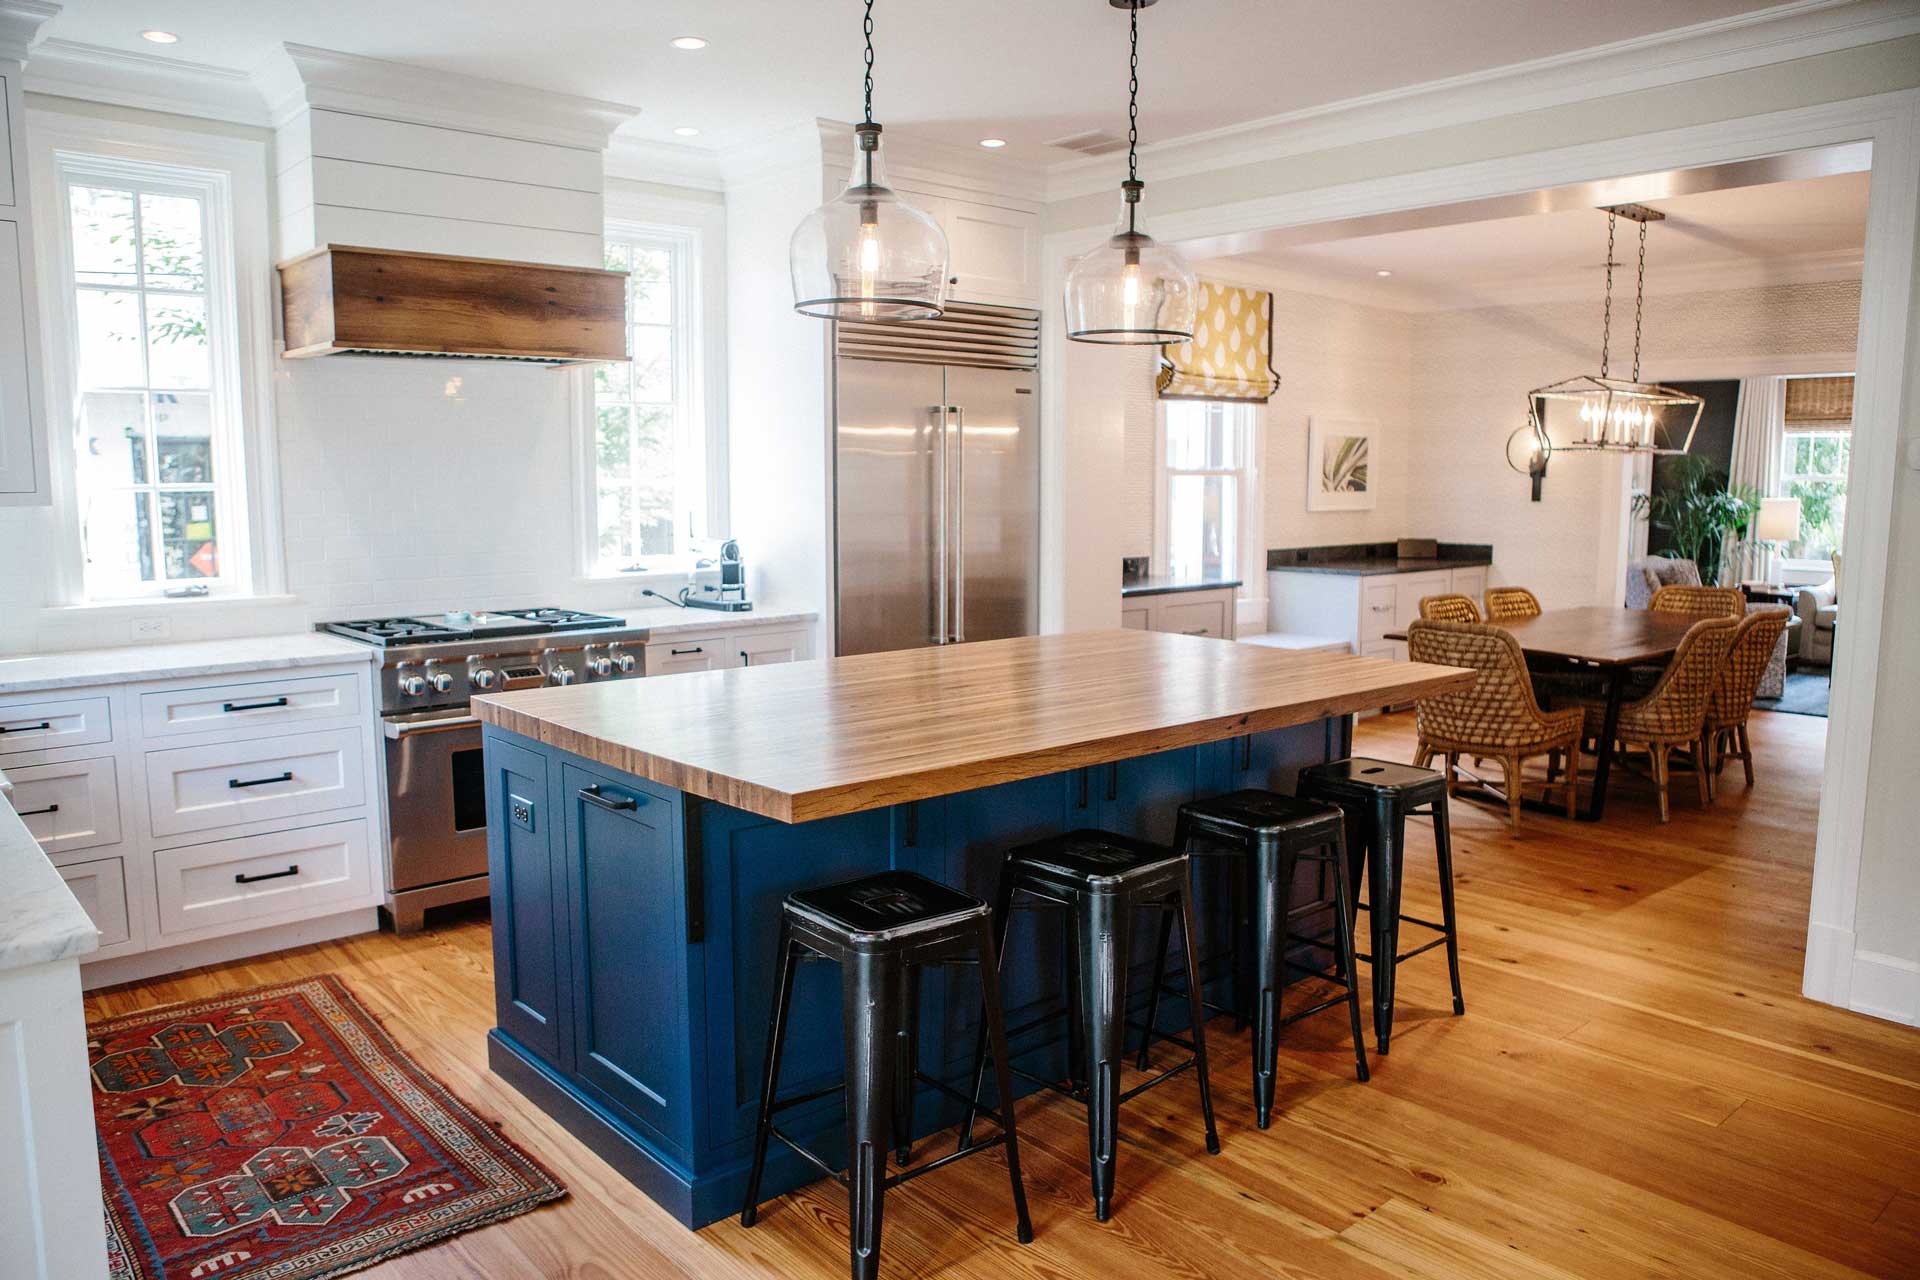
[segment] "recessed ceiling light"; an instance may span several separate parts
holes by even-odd
[[[700,128],[689,126],[681,126],[674,128],[673,132],[677,135],[683,137],[690,137],[697,136],[700,132]]]
[[[1375,273],[1377,277],[1382,279],[1391,277],[1393,273],[1390,269],[1378,269]]]
[[[994,137],[990,137],[979,140],[979,145],[984,148],[989,149],[997,149],[1005,147],[1007,144],[1005,139]]]
[[[708,41],[701,37],[690,35],[684,35],[673,38],[670,42],[674,48],[682,50],[698,50],[707,46]]]
[[[153,29],[140,32],[141,38],[152,43],[170,45],[178,42],[179,38],[176,34],[158,29]]]

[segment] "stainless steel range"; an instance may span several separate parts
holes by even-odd
[[[425,909],[488,896],[485,801],[480,724],[468,709],[472,693],[641,677],[645,630],[627,627],[620,618],[559,609],[526,609],[359,620],[321,624],[320,629],[383,649],[376,703],[385,736],[386,797],[391,839],[386,908],[397,933],[420,930]]]

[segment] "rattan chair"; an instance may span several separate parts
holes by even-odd
[[[1539,616],[1543,612],[1540,603],[1531,591],[1522,586],[1489,587],[1484,594],[1486,617],[1491,621]]]
[[[1746,612],[1746,597],[1740,589],[1684,585],[1667,585],[1654,592],[1648,607],[1650,611],[1686,614],[1698,618],[1741,618]]]
[[[1471,597],[1460,594],[1442,594],[1422,598],[1419,602],[1420,616],[1422,620],[1478,624],[1481,620],[1479,612]]]
[[[1784,607],[1757,610],[1740,621],[1710,699],[1703,728],[1701,747],[1710,763],[1709,793],[1729,757],[1742,760],[1747,787],[1754,784],[1752,756],[1747,730],[1747,722],[1758,687],[1792,612]]]
[[[1739,624],[1730,618],[1705,618],[1691,625],[1655,686],[1644,696],[1621,706],[1613,742],[1600,740],[1604,724],[1604,700],[1583,698],[1586,736],[1593,739],[1596,751],[1613,751],[1615,743],[1646,746],[1657,791],[1661,823],[1669,821],[1669,784],[1671,754],[1677,748],[1691,751],[1702,803],[1709,801],[1707,766],[1700,749],[1708,705]]]
[[[1461,754],[1501,760],[1511,826],[1515,835],[1520,834],[1521,770],[1524,759],[1548,755],[1548,784],[1552,786],[1564,753],[1568,770],[1559,785],[1565,788],[1568,816],[1575,816],[1578,795],[1579,745],[1584,721],[1581,707],[1545,712],[1537,703],[1521,648],[1511,634],[1495,625],[1423,620],[1409,626],[1407,647],[1412,661],[1474,669],[1478,677],[1470,690],[1416,700],[1418,738],[1415,763],[1424,769],[1435,754],[1445,753],[1448,784],[1452,789],[1456,762]]]

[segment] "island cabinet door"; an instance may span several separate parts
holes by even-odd
[[[500,1030],[564,1073],[571,1069],[571,1014],[566,952],[566,880],[555,830],[557,813],[549,807],[547,759],[541,754],[488,735],[486,743],[489,860],[497,1019]]]
[[[563,805],[572,965],[573,1078],[577,1086],[660,1140],[681,1160],[687,1160],[692,1128],[688,914],[686,910],[680,798],[629,776],[566,764],[561,769],[559,797]]]
[[[1219,790],[1266,789],[1293,795],[1300,768],[1347,755],[1351,729],[1349,717],[1336,717],[1324,721],[1231,738],[1215,744],[1221,772]]]

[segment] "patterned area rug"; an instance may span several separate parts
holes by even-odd
[[[329,975],[160,1008],[90,1024],[90,1055],[113,1280],[323,1280],[520,1213],[566,1194],[558,1182],[408,1058],[337,978]]]

